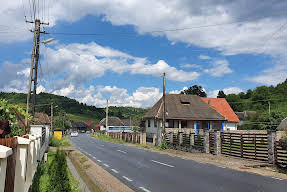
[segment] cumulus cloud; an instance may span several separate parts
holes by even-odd
[[[224,88],[223,90],[226,95],[229,94],[237,94],[241,92],[243,92],[243,90],[241,88],[237,87],[231,87],[229,88]],[[208,93],[208,97],[211,97],[216,98],[218,94],[219,90],[214,90],[209,92]]]
[[[163,93],[160,93],[159,89],[154,87],[140,87],[136,89],[133,93],[129,94],[127,90],[123,88],[119,88],[115,86],[96,86],[98,87],[91,86],[87,88],[81,87],[75,88],[75,86],[71,85],[69,87],[63,88],[59,90],[54,92],[54,94],[58,94],[69,97],[73,98],[81,102],[86,103],[90,105],[94,105],[98,107],[106,107],[106,99],[110,100],[109,101],[109,105],[114,106],[123,106],[142,107],[144,108],[153,106],[161,97]]]
[[[211,59],[211,57],[206,55],[200,55],[199,58],[203,60],[207,60]]]
[[[219,77],[224,75],[225,74],[229,74],[233,72],[230,68],[229,66],[229,62],[227,60],[223,59],[216,59],[212,61],[211,66],[209,69],[205,69],[204,72],[209,73],[211,75],[215,77]]]
[[[160,77],[165,71],[169,80],[180,81],[182,82],[187,81],[191,81],[198,78],[200,74],[197,72],[188,72],[174,67],[161,60],[154,64],[150,63],[146,58],[139,58],[111,48],[101,46],[94,42],[86,44],[78,44],[60,45],[55,48],[48,48],[45,60],[47,65],[49,65],[46,75],[51,74],[52,76],[56,76],[62,74],[62,79],[58,80],[59,87],[63,85],[67,86],[71,83],[77,85],[89,82],[92,78],[102,77],[106,71],[111,71],[115,73],[122,74],[126,72],[132,74],[142,74]]]

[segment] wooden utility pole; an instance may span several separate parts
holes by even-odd
[[[163,73],[163,119],[162,134],[162,138],[164,137],[165,131],[166,116],[166,109],[165,94],[165,87],[166,79],[166,75],[167,74]]]
[[[269,109],[269,116],[271,112],[271,105],[270,101],[268,101]]]
[[[51,130],[53,134],[53,103],[51,103]]]
[[[165,97],[165,85],[166,75],[167,74],[163,73],[163,89],[162,104],[162,126],[158,128],[158,132],[157,137],[158,137],[157,141],[157,145],[161,145],[162,141],[164,137],[165,131],[166,113]]]
[[[40,27],[41,24],[49,25],[45,23],[41,23],[39,19],[35,19],[35,21],[26,21],[26,22],[35,24],[34,30],[32,30],[30,31],[34,33],[33,43],[31,60],[30,71],[29,85],[27,97],[26,109],[26,113],[29,113],[29,109],[30,101],[33,101],[31,102],[32,106],[32,115],[36,114],[35,113],[36,94],[37,84],[37,76],[39,59],[40,49],[39,50],[40,40],[40,33],[44,33],[46,32],[41,32]],[[26,116],[25,121],[26,125],[28,125],[28,119]],[[32,84],[33,86],[33,91],[32,88]]]
[[[107,99],[106,112],[106,132],[107,134],[108,126],[108,106],[109,108],[108,104],[108,100]]]

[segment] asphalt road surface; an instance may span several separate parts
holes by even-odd
[[[287,180],[271,177],[267,177],[249,173],[237,171],[197,162],[191,160],[187,160],[158,153],[123,145],[102,141],[84,134],[79,134],[79,136],[71,138],[72,143],[82,152],[95,162],[135,191],[152,192],[287,192]]]

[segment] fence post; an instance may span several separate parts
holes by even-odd
[[[29,146],[28,153],[27,163],[26,180],[26,184],[28,188],[32,182],[33,176],[33,172],[34,162],[36,157],[35,152],[35,143],[36,137],[29,135],[29,140],[30,138],[31,142]]]
[[[194,146],[194,135],[196,134],[192,133],[191,132],[190,141],[190,145],[193,146]]]
[[[11,148],[1,145],[0,146],[0,192],[4,192],[5,186],[6,173],[7,165],[7,159],[13,152]]]
[[[25,186],[26,168],[28,156],[27,157],[28,152],[28,148],[31,141],[31,140],[20,137],[17,137],[18,146],[17,147],[16,166],[15,179],[14,191],[24,191]]]
[[[179,140],[179,146],[181,146],[183,142],[183,132],[179,132],[178,134]]]
[[[146,145],[146,133],[141,134],[143,135],[143,143],[141,144]]]
[[[276,137],[276,131],[270,130],[268,130],[267,133],[268,149],[268,160],[270,164],[275,164],[275,159],[274,152]]]
[[[157,142],[156,141],[157,137],[156,139],[156,134],[153,134],[153,145],[155,146]]]
[[[215,150],[215,154],[217,155],[221,154],[221,135],[220,131],[216,131],[215,133],[214,131],[214,135],[215,139],[214,138],[215,144],[214,143]]]
[[[210,153],[209,142],[209,132],[210,131],[206,130],[204,132],[204,144],[203,142],[204,148],[204,152],[206,153]]]
[[[171,146],[173,143],[173,134],[175,133],[171,132],[170,133],[169,136],[171,138],[169,138]]]

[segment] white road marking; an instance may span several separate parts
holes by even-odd
[[[273,179],[280,180],[284,180],[282,178],[272,177]]]
[[[125,176],[122,176],[123,178],[130,182],[132,181],[134,181]]]
[[[119,173],[117,170],[113,169],[110,170],[114,171],[112,172]]]
[[[151,192],[151,191],[143,187],[138,187],[145,192]]]
[[[227,167],[221,166],[217,166],[221,168],[225,168]]]
[[[175,166],[171,165],[157,161],[153,160],[150,161],[163,165],[170,167],[174,168],[173,167]]]
[[[127,152],[120,150],[116,150],[119,152],[126,154]]]
[[[95,158],[97,157],[93,156],[94,159],[97,159]]]
[[[109,167],[109,165],[108,164],[104,164],[104,166]]]
[[[103,146],[105,145],[100,145]]]
[[[103,162],[101,160],[97,160],[99,162]]]

